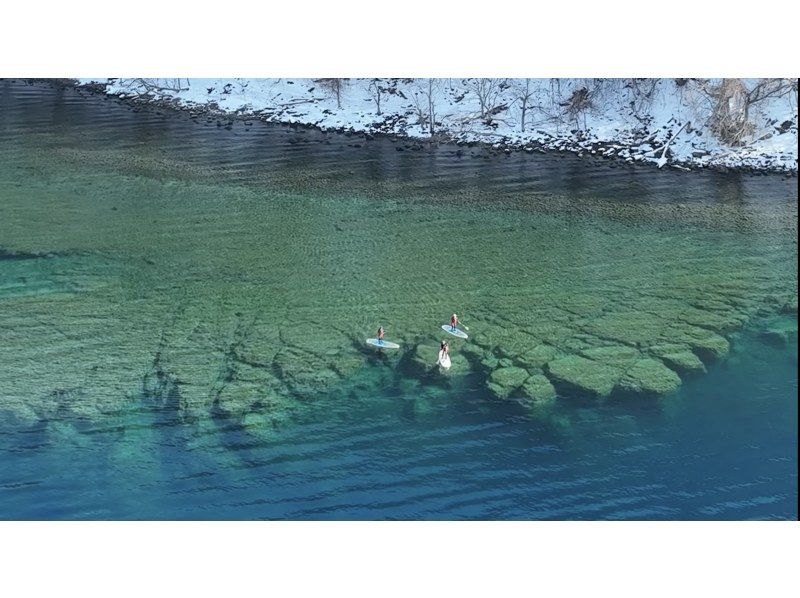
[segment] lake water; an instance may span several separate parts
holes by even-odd
[[[478,148],[418,148],[398,142],[169,113],[63,89],[0,80],[0,519],[797,519],[797,179],[662,171],[560,155],[497,154]],[[453,369],[442,373],[430,363],[444,323],[455,310],[469,329],[469,341],[452,339]],[[380,324],[402,349],[380,353],[364,345]]]

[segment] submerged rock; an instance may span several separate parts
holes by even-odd
[[[447,369],[440,368],[440,373],[450,376],[464,375],[470,372],[471,368],[468,359],[463,355],[459,353],[455,353],[451,352],[450,356],[451,360],[451,367]]]
[[[452,366],[448,369],[441,368],[437,366],[438,354],[440,349],[439,345],[424,344],[420,344],[415,347],[410,360],[413,370],[419,374],[438,372],[442,374],[450,376],[467,374],[470,370],[470,365],[468,359],[462,353],[451,350],[450,357]]]
[[[475,343],[464,343],[462,347],[460,348],[460,352],[464,355],[469,359],[479,361],[487,355],[487,351],[479,345]]]
[[[343,348],[349,345],[348,339],[346,335],[322,323],[308,322],[299,322],[281,327],[280,338],[284,344],[297,348],[305,352],[320,356],[334,356],[341,352]]]
[[[596,361],[618,367],[623,368],[627,367],[641,358],[641,354],[634,348],[627,346],[606,346],[586,349],[581,352],[583,356]]]
[[[798,314],[798,298],[795,294],[795,296],[789,299],[781,308],[781,312],[787,314]]]
[[[784,348],[793,342],[797,343],[798,329],[798,324],[797,320],[789,317],[782,316],[778,316],[767,321],[765,328],[759,332],[759,338],[765,343],[778,348]]]
[[[272,421],[265,413],[249,412],[244,415],[242,419],[242,426],[250,432],[258,434],[263,430],[267,429],[272,427]]]
[[[285,387],[279,379],[266,369],[249,366],[245,364],[239,364],[233,377],[219,389],[216,399],[216,407],[229,414],[236,415],[244,413],[253,408],[254,405],[270,403],[276,396],[285,393]]]
[[[339,375],[328,366],[326,360],[294,348],[286,348],[277,353],[274,360],[274,364],[280,373],[280,380],[293,392],[303,397],[307,397],[330,390],[341,381]]]
[[[576,392],[583,393],[596,397],[605,397],[610,394],[623,374],[623,369],[602,363],[577,355],[571,355],[549,362],[546,367],[546,371],[557,384],[563,387],[571,394]]]
[[[420,374],[428,373],[436,366],[436,362],[438,358],[439,346],[430,344],[419,344],[414,349],[410,359],[410,363],[413,370]]]
[[[506,398],[523,385],[529,375],[528,371],[522,368],[512,366],[508,367],[502,367],[494,370],[487,380],[487,386],[494,395],[499,398]]]
[[[675,344],[663,344],[649,347],[649,352],[660,359],[672,369],[680,373],[686,374],[701,373],[706,372],[706,367],[693,351],[687,345]]]
[[[661,362],[654,359],[643,359],[638,361],[625,372],[618,385],[618,390],[626,394],[645,395],[664,395],[674,392],[680,387],[681,381],[678,375]]]
[[[553,347],[545,344],[541,344],[526,351],[517,356],[517,360],[523,368],[532,369],[538,369],[542,368],[555,357],[557,350]]]
[[[541,374],[533,374],[526,379],[521,388],[521,391],[524,396],[529,398],[536,402],[547,402],[556,398],[557,394],[555,388],[547,377]]]
[[[730,352],[730,344],[727,339],[709,330],[700,327],[685,325],[687,326],[675,326],[671,328],[667,337],[675,341],[682,342],[690,346],[700,359],[707,363],[712,363],[725,357]]]
[[[717,297],[706,297],[704,298],[694,299],[689,302],[691,305],[699,309],[723,314],[728,313],[734,310],[734,307],[729,303]]]
[[[481,359],[480,364],[483,368],[490,371],[495,370],[500,367],[500,361],[497,357],[490,353]]]
[[[241,420],[241,424],[245,431],[252,436],[262,441],[270,441],[275,440],[278,435],[281,425],[285,425],[289,420],[288,413],[280,412],[252,411],[244,414]]]
[[[631,347],[617,346],[610,346],[585,350],[582,355],[573,355],[555,360],[547,365],[547,371],[556,383],[571,393],[584,393],[597,398],[603,398],[618,392],[630,395],[661,395],[673,392],[681,385],[680,377],[660,361],[649,358],[641,358],[641,354]]]
[[[652,344],[662,336],[667,326],[667,322],[662,318],[653,314],[644,312],[621,312],[605,315],[588,323],[585,329],[592,334],[599,337],[618,341],[633,346]]]
[[[157,360],[153,369],[145,374],[143,378],[142,389],[145,397],[154,399],[159,402],[165,404],[172,400],[177,401],[179,397],[179,385],[177,379],[172,375],[159,367]]]

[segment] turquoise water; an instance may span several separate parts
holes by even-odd
[[[5,422],[0,430],[0,495],[5,519],[460,519],[795,519],[797,514],[797,353],[767,347],[753,339],[743,338],[730,362],[689,384],[668,406],[654,405],[565,408],[559,413],[571,423],[569,433],[551,423],[533,420],[520,406],[490,403],[479,389],[422,396],[393,386],[355,405],[334,400],[317,406],[272,438],[253,438],[237,422],[220,416],[201,429],[181,423],[173,410],[142,403],[97,424],[67,419],[21,428]]]
[[[478,149],[442,147],[418,152],[397,143],[242,123],[228,124],[139,109],[66,90],[0,81],[0,350],[0,516],[6,519],[796,519],[797,515],[796,179],[638,170],[556,156],[494,155]],[[426,352],[455,303],[473,334],[469,343],[454,344],[454,371],[446,376],[425,366]],[[365,350],[361,342],[381,323],[404,348],[394,355]],[[494,372],[520,372],[529,377],[521,389],[492,385]]]

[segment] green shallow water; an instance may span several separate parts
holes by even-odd
[[[4,83],[0,127],[0,332],[3,337],[0,410],[25,423],[70,416],[96,420],[119,413],[142,399],[175,410],[182,422],[199,422],[221,413],[261,436],[291,425],[292,416],[325,396],[363,402],[387,386],[407,392],[481,393],[482,401],[509,400],[528,406],[531,418],[547,417],[555,403],[580,407],[600,401],[668,401],[681,386],[728,357],[732,335],[746,325],[782,346],[796,343],[796,181],[611,169],[605,164],[541,157],[461,156],[452,147],[408,155],[386,140],[366,142],[290,130],[237,124],[232,132],[149,111],[133,115],[122,105],[76,94]],[[451,338],[455,366],[445,374],[433,368],[440,327],[455,310],[472,335],[468,343]],[[381,324],[403,349],[383,355],[363,345]]]

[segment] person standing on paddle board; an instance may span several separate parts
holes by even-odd
[[[442,341],[440,345],[440,349],[437,361],[437,365],[441,365],[446,368],[450,368],[449,357],[449,345],[446,341]]]
[[[457,315],[454,312],[451,317],[450,322],[451,329],[454,333],[456,329],[459,322]]]
[[[380,326],[377,333],[377,338],[380,343],[382,343],[384,339],[385,333],[385,329],[381,326]]]

